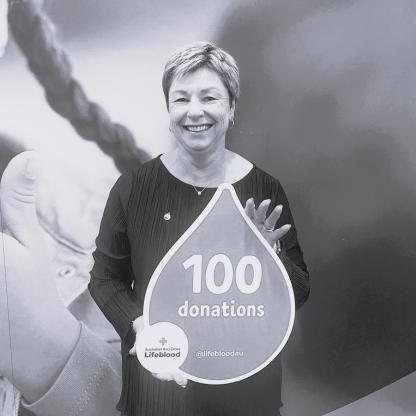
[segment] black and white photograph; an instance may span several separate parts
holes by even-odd
[[[416,3],[411,0],[159,0],[155,1],[65,0],[0,0],[0,416],[408,416],[416,414],[416,153]]]

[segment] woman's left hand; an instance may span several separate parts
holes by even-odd
[[[291,228],[291,224],[285,224],[279,228],[275,229],[275,226],[283,210],[283,205],[277,205],[266,219],[266,214],[270,205],[271,201],[270,199],[262,201],[256,210],[254,199],[251,198],[247,200],[245,207],[245,213],[253,222],[266,240],[273,248],[275,244],[278,244],[279,239],[283,237]]]
[[[181,374],[177,371],[165,371],[167,372],[157,373],[152,373],[153,376],[158,379],[162,381],[173,381],[177,383],[180,386],[184,388],[187,386],[188,380],[187,378],[186,378]]]

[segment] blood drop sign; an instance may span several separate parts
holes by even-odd
[[[145,328],[138,341],[138,358],[144,367],[154,372],[176,370],[189,379],[205,384],[223,384],[239,381],[260,371],[278,355],[286,343],[293,327],[295,308],[293,291],[288,275],[279,258],[246,214],[232,186],[224,183],[218,189],[202,213],[167,253],[154,272],[147,289],[143,312]]]

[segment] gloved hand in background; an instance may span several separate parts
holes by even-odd
[[[12,159],[3,174],[1,182],[0,195],[2,227],[1,238],[2,244],[0,292],[1,303],[0,310],[0,333],[7,335],[0,338],[0,372],[15,385],[27,400],[32,402],[38,399],[45,393],[62,370],[78,339],[80,330],[80,324],[65,307],[58,294],[54,280],[47,248],[36,214],[36,180],[39,168],[39,158],[35,152],[22,152]]]

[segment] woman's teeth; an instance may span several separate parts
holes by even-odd
[[[204,124],[202,125],[197,125],[193,126],[187,125],[189,126],[184,126],[186,130],[193,132],[199,132],[207,130],[212,126],[209,124]]]

